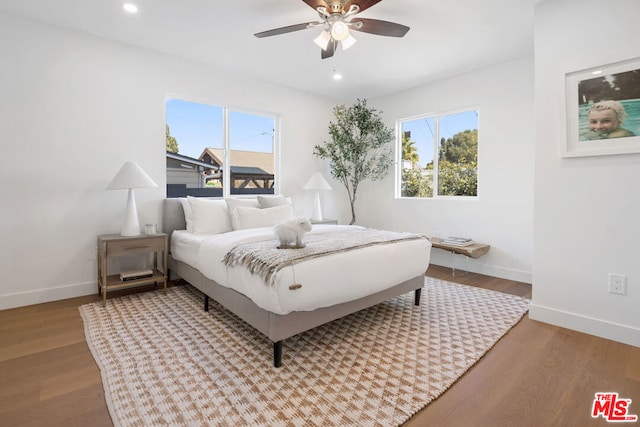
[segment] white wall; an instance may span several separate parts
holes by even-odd
[[[309,175],[326,166],[312,155],[312,146],[325,140],[333,103],[284,88],[267,85],[238,76],[223,74],[211,67],[0,14],[0,49],[2,56],[0,70],[0,113],[3,153],[0,158],[2,251],[0,255],[0,309],[88,294],[96,292],[96,235],[119,232],[126,200],[126,191],[105,191],[107,185],[125,161],[136,160],[160,187],[135,191],[142,223],[161,223],[161,204],[165,194],[165,97],[169,93],[201,98],[206,101],[266,112],[279,113],[281,118],[282,167],[278,174],[281,192],[297,197],[297,204],[311,212],[312,197],[301,189]],[[324,207],[327,215],[335,215],[336,208],[328,198]]]
[[[565,77],[568,73],[640,56],[640,32],[638,26],[640,3],[636,0],[611,0],[605,3],[597,0],[552,0],[537,5],[535,16],[535,61],[536,115],[534,267],[533,302],[530,313],[532,318],[618,341],[640,346],[640,265],[638,258],[640,195],[636,186],[640,179],[640,154],[562,159],[559,148],[565,140],[565,124],[562,120],[565,103]],[[627,275],[627,294],[623,296],[607,293],[607,281],[609,272]]]
[[[374,227],[420,232],[430,235],[463,235],[492,245],[487,256],[469,262],[469,270],[495,276],[531,283],[533,227],[533,165],[534,139],[533,116],[533,60],[529,57],[493,66],[384,98],[371,100],[369,104],[384,112],[383,116],[390,127],[395,127],[395,120],[416,115],[473,106],[479,108],[479,198],[473,200],[394,199],[393,171],[384,182],[364,185],[357,204],[357,223]],[[452,266],[452,254],[434,248],[431,259],[434,264]],[[457,256],[456,266],[467,268],[464,257]]]
[[[640,56],[640,34],[637,30],[640,3],[635,0],[611,0],[603,14],[601,0],[555,0],[542,3],[536,8],[535,67],[530,58],[508,62],[388,97],[368,101],[383,112],[390,127],[397,118],[469,105],[480,107],[480,197],[477,201],[395,200],[392,179],[363,187],[357,206],[359,223],[371,226],[434,233],[468,235],[493,245],[488,255],[470,264],[473,271],[525,281],[533,280],[532,318],[640,346],[640,265],[637,260],[639,194],[634,186],[640,177],[640,155],[560,159],[560,145],[565,137],[565,125],[561,120],[564,104],[564,77],[569,72]],[[136,159],[160,186],[158,190],[141,190],[136,193],[142,222],[160,222],[165,180],[164,135],[164,105],[166,93],[180,94],[218,103],[282,114],[282,147],[281,192],[292,195],[310,211],[311,196],[300,190],[307,176],[328,166],[311,155],[312,146],[325,140],[333,102],[219,72],[213,68],[0,14],[0,117],[4,153],[0,160],[1,195],[0,309],[96,292],[95,238],[98,234],[118,232],[127,194],[104,189],[124,161]],[[349,219],[345,192],[334,182],[334,191],[322,195],[324,216]],[[628,275],[627,296],[607,294],[606,283],[609,271]],[[434,249],[431,261],[450,266],[450,257]]]

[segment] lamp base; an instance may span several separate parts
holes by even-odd
[[[321,221],[323,220],[321,207],[320,200],[319,191],[316,191],[314,205],[312,213],[311,220],[316,221]]]
[[[139,220],[136,205],[134,193],[134,189],[128,189],[128,198],[127,202],[126,213],[122,227],[120,235],[123,236],[139,236],[141,233]]]

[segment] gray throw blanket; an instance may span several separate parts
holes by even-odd
[[[262,277],[268,285],[273,285],[273,276],[281,269],[306,260],[337,253],[349,251],[359,248],[410,240],[427,239],[424,235],[369,229],[353,228],[355,229],[317,234],[306,235],[304,239],[305,247],[300,249],[277,249],[279,242],[275,240],[271,240],[238,245],[229,251],[223,259],[223,263],[227,266],[233,266],[242,265],[248,268],[252,274],[256,274]]]

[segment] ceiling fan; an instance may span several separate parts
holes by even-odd
[[[278,35],[310,28],[323,27],[323,32],[313,41],[322,48],[321,57],[325,59],[333,56],[339,42],[344,50],[352,46],[356,41],[349,31],[353,30],[378,35],[393,37],[402,37],[409,31],[409,27],[392,22],[374,19],[356,18],[357,14],[380,2],[381,0],[301,0],[318,12],[320,20],[293,25],[256,33],[256,37],[260,38]]]

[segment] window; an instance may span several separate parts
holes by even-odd
[[[432,114],[398,121],[399,139],[398,153],[401,158],[399,162],[399,197],[423,197],[433,198],[451,196],[470,197],[477,196],[478,156],[478,110],[471,110],[447,114]]]
[[[167,197],[183,197],[187,195],[221,197],[230,195],[249,194],[274,194],[275,182],[275,149],[277,122],[276,116],[237,111],[224,107],[176,99],[167,99],[166,104],[166,137]]]

